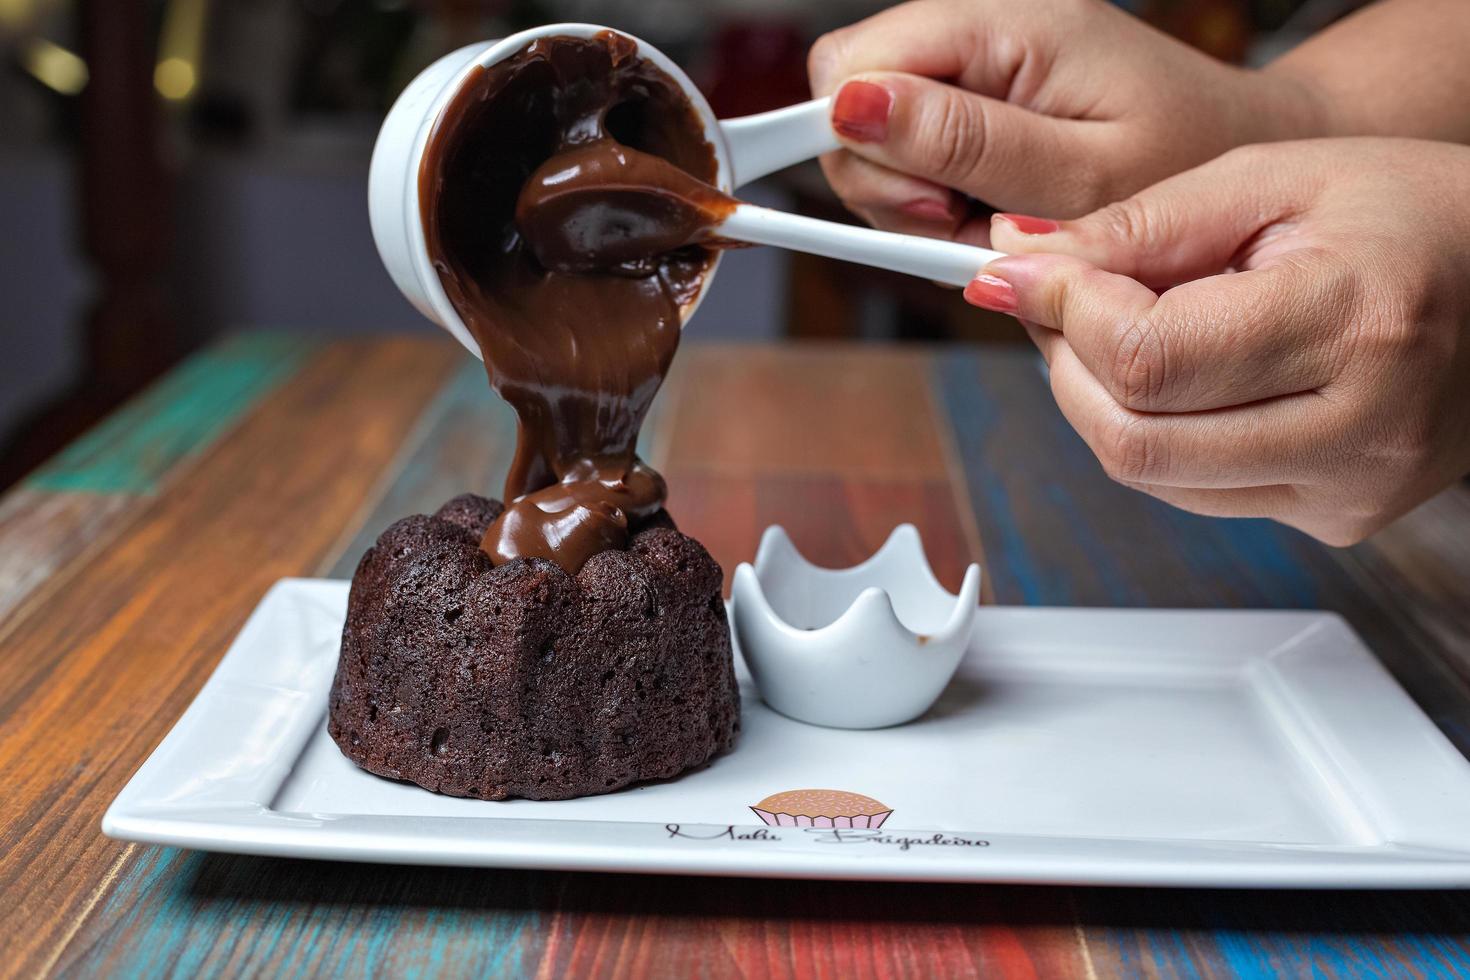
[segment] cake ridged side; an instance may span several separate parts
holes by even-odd
[[[529,558],[494,568],[478,545],[484,530],[501,510],[500,503],[465,494],[446,503],[435,515],[406,517],[388,528],[364,555],[353,578],[339,662],[330,697],[329,732],[347,757],[370,772],[446,794],[492,800],[513,797],[559,799],[609,792],[639,781],[672,777],[732,748],[739,729],[739,702],[718,566],[698,542],[678,532],[663,515],[635,533],[627,550],[596,554],[574,578],[553,563]]]

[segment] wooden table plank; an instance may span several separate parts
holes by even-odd
[[[753,560],[763,530],[776,524],[788,529],[799,551],[812,562],[829,567],[853,566],[875,553],[898,523],[915,523],[940,583],[957,592],[967,564],[981,558],[971,545],[948,482],[940,480],[872,480],[854,484],[832,475],[775,475],[755,478],[715,475],[674,465],[664,470],[670,484],[670,508],[680,527],[700,540],[725,570],[727,595],[735,566]]]
[[[473,872],[461,869],[393,868],[224,856],[166,848],[142,848],[58,964],[65,972],[86,976],[314,975],[401,976],[440,972],[452,976],[525,976],[534,970],[544,918],[537,909],[552,902],[557,884],[548,876]]]
[[[1054,889],[733,880],[590,874],[556,874],[473,869],[381,867],[146,849],[117,884],[116,896],[105,898],[60,965],[80,975],[197,975],[210,973],[400,975],[435,972],[450,976],[692,976],[849,977],[907,975],[1018,977],[1081,975],[1086,967],[1064,909],[1059,919]]]
[[[455,357],[446,343],[393,341],[335,345],[320,353],[146,508],[128,534],[75,570],[64,587],[32,606],[9,633],[0,663],[0,771],[6,772],[7,792],[0,796],[0,897],[18,912],[8,917],[10,963],[34,968],[52,957],[125,846],[100,836],[97,825],[107,804],[193,696],[250,609],[275,579],[311,570],[337,538],[432,393],[442,383]]]
[[[775,473],[816,473],[857,479],[905,477],[943,479],[948,474],[941,435],[933,426],[925,354],[831,344],[812,344],[775,348],[762,347],[692,346],[686,353],[689,391],[680,398],[668,455],[683,468],[747,476]]]
[[[1470,960],[1470,906],[1461,892],[1362,892],[1234,891],[1163,889],[1076,889],[1076,908],[1085,929],[1093,964],[1099,976],[1125,975],[1225,977],[1319,976],[1324,977],[1464,977]]]
[[[188,359],[109,418],[71,444],[26,480],[31,489],[107,493],[148,493],[155,490],[159,481],[179,460],[207,446],[255,404],[260,397],[295,372],[314,346],[310,341],[279,333],[238,334]]]
[[[752,560],[762,532],[771,525],[785,526],[802,553],[818,564],[836,567],[857,564],[878,549],[898,523],[915,523],[942,584],[957,591],[967,563],[984,560],[962,490],[956,495],[953,436],[930,391],[930,354],[921,351],[833,344],[803,344],[778,348],[694,347],[683,362],[676,397],[662,409],[669,417],[666,455],[658,460],[670,482],[670,509],[682,528],[703,542],[726,572],[727,593],[735,565]]]
[[[109,536],[108,532],[118,527],[122,516],[132,510],[138,498],[128,494],[60,493],[19,487],[0,500],[0,642],[11,625],[9,618],[42,585],[56,582],[65,568],[77,557]]]
[[[0,638],[8,627],[7,616],[27,599],[34,588],[59,576],[67,565],[85,553],[103,547],[137,509],[138,500],[157,491],[169,475],[212,444],[262,398],[293,373],[315,346],[309,341],[276,334],[245,334],[231,337],[190,358],[32,474],[0,502]]]
[[[1405,665],[1408,669],[1423,676],[1414,689],[1438,684],[1470,701],[1470,658],[1470,533],[1470,486],[1462,483],[1438,495],[1368,541],[1334,555],[1359,589],[1395,616],[1395,622],[1411,621],[1413,634],[1423,638],[1416,653],[1424,662]],[[1420,704],[1462,750],[1470,754],[1470,713],[1460,709],[1461,701],[1450,695],[1443,701],[1420,700]],[[1393,638],[1385,635],[1376,641],[1392,647]]]

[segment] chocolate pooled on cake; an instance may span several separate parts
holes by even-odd
[[[517,200],[528,179],[554,157],[597,162],[623,147],[664,160],[698,181],[712,182],[718,168],[698,115],[677,83],[619,35],[605,31],[594,38],[541,38],[502,62],[472,71],[436,121],[418,176],[425,242],[447,295],[484,355],[490,384],[517,412],[519,433],[502,504],[470,493],[391,525],[364,555],[354,576],[329,714],[329,732],[348,759],[371,772],[453,796],[558,799],[608,792],[639,781],[674,776],[732,747],[739,730],[739,703],[719,568],[699,543],[679,532],[664,510],[664,479],[636,455],[638,432],[677,348],[683,316],[701,291],[715,253],[701,244],[630,258],[611,268],[542,263],[517,227]],[[617,193],[587,211],[608,234],[661,215],[635,213]]]
[[[732,747],[739,727],[739,704],[718,566],[695,540],[679,533],[661,514],[633,533],[627,550],[608,550],[589,558],[574,578],[550,560],[521,559],[493,567],[478,543],[502,504],[468,494],[447,502],[435,515],[407,517],[390,526],[364,556],[354,577],[341,655],[330,698],[329,732],[349,758],[370,772],[450,795],[494,800],[509,797],[560,799],[609,792],[635,782],[674,776]]]

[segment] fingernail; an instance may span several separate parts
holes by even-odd
[[[1053,233],[1061,229],[1059,222],[1049,219],[1011,213],[997,213],[993,217],[1010,223],[1020,233],[1028,235],[1037,235]]]
[[[965,287],[963,295],[966,301],[981,308],[1003,313],[1014,314],[1018,309],[1018,297],[1011,284],[995,276],[983,273],[978,275]]]
[[[840,88],[834,100],[831,119],[833,129],[841,136],[860,142],[882,142],[886,137],[888,122],[893,102],[892,92],[880,85],[860,80],[854,80],[846,83]]]
[[[906,215],[924,220],[951,223],[955,222],[955,216],[949,203],[927,198],[923,198],[910,201],[900,206],[899,210]]]

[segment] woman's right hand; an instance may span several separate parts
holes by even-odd
[[[845,148],[821,160],[829,182],[850,209],[881,229],[987,244],[988,220],[973,220],[966,195],[999,210],[1059,218],[1077,217],[1243,144],[1315,135],[1325,126],[1326,112],[1311,86],[1297,78],[1230,67],[1168,37],[1101,0],[915,0],[820,38],[811,51],[809,69],[814,95],[834,95],[833,125]]]

